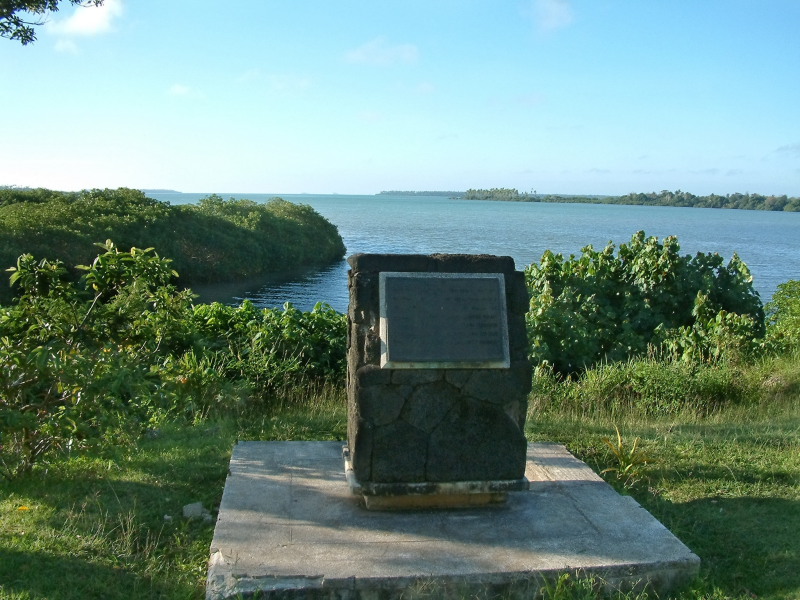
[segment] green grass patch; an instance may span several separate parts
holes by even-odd
[[[707,406],[685,405],[677,412],[653,415],[631,404],[623,407],[616,403],[582,406],[573,400],[547,405],[533,403],[528,422],[529,439],[561,442],[597,472],[608,470],[603,476],[622,493],[631,495],[701,558],[701,576],[694,588],[679,595],[684,599],[737,599],[764,598],[781,600],[800,598],[800,493],[800,396],[797,392],[798,362],[793,359],[783,359],[755,367],[746,377],[763,379],[762,395],[757,402],[753,396],[709,412]],[[620,460],[605,441],[616,443],[618,427],[624,447],[631,449],[637,439],[637,449],[647,458],[634,481],[618,476]],[[555,398],[579,394],[556,386],[549,393]]]
[[[216,517],[232,448],[238,440],[344,440],[347,418],[343,389],[323,387],[312,390],[284,390],[261,405],[249,405],[244,412],[190,425],[170,424],[149,433],[134,446],[124,445],[93,454],[61,458],[38,464],[29,475],[0,483],[0,599],[153,598],[202,599],[214,522],[183,519],[182,506],[199,501]],[[762,382],[761,394],[713,409],[687,405],[668,414],[647,412],[635,404],[582,407],[579,402],[557,402],[572,393],[548,381],[551,403],[541,402],[542,387],[533,395],[527,429],[530,441],[559,441],[598,472],[619,467],[619,459],[605,440],[631,448],[634,441],[647,459],[630,482],[611,469],[603,476],[623,494],[630,494],[702,558],[701,576],[691,589],[680,592],[680,600],[800,599],[800,407],[800,362],[791,357],[753,367],[748,376]],[[543,598],[597,598],[594,585],[572,578],[545,590]],[[653,592],[617,597],[634,600],[657,599]]]
[[[195,425],[169,425],[149,433],[135,446],[122,446],[98,455],[65,458],[38,465],[29,475],[10,481],[0,481],[0,598],[18,600],[38,599],[59,600],[95,598],[112,599],[199,599],[204,597],[206,568],[215,522],[183,518],[182,509],[185,504],[200,502],[215,516],[222,494],[232,448],[238,439],[284,440],[309,439],[343,439],[346,435],[346,409],[341,389],[322,388],[313,391],[313,399],[305,393],[286,391],[266,405],[249,409],[247,413]]]
[[[223,488],[229,454],[235,435],[233,428],[214,424],[187,428],[168,428],[155,432],[136,447],[124,447],[105,455],[61,460],[37,468],[30,476],[0,485],[3,495],[0,508],[0,598],[41,598],[202,598],[206,562],[214,523],[182,519],[182,506],[199,501],[209,508],[217,505]]]

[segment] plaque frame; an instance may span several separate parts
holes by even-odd
[[[380,368],[402,369],[510,369],[510,349],[508,327],[508,314],[504,273],[432,272],[398,271],[381,271],[379,275],[379,314]],[[388,317],[390,300],[387,293],[387,282],[394,278],[419,279],[458,279],[462,280],[475,279],[496,281],[498,288],[497,325],[500,337],[500,351],[487,359],[450,359],[446,358],[429,360],[406,360],[392,356],[391,345],[392,327]]]

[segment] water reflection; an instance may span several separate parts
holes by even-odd
[[[340,312],[345,312],[348,304],[347,275],[348,266],[345,259],[326,267],[319,269],[306,268],[302,270],[272,274],[242,282],[202,285],[195,286],[193,290],[198,296],[196,302],[201,303],[219,302],[232,305],[238,305],[246,299],[263,308],[282,307],[286,302],[290,302],[300,310],[309,311],[319,302],[327,303]]]

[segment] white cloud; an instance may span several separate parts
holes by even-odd
[[[122,0],[105,0],[100,7],[77,7],[71,16],[61,20],[50,21],[47,25],[48,30],[61,35],[85,35],[90,36],[108,32],[113,29],[113,21],[123,12]]]
[[[416,46],[412,44],[390,44],[386,38],[382,36],[374,39],[358,47],[347,52],[345,55],[347,62],[383,66],[399,63],[414,63],[418,58],[419,53]]]
[[[531,13],[538,28],[543,31],[550,31],[563,28],[571,24],[574,19],[574,14],[570,0],[532,0]]]

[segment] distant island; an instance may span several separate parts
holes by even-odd
[[[620,196],[549,194],[539,194],[534,191],[521,193],[515,188],[494,188],[490,189],[470,189],[464,192],[446,191],[431,192],[393,191],[379,192],[388,195],[410,195],[445,196],[456,199],[525,202],[563,203],[608,204],[652,206],[663,206],[759,210],[794,212],[800,212],[800,197],[764,195],[754,193],[698,196],[681,190],[644,193],[632,193]]]

